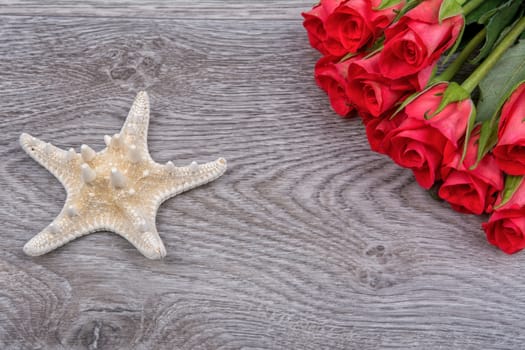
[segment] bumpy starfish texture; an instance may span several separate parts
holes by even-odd
[[[189,166],[177,167],[170,161],[165,164],[156,163],[150,156],[147,145],[147,135],[149,120],[149,100],[146,92],[139,92],[119,134],[104,137],[106,148],[97,153],[87,145],[82,145],[79,154],[72,148],[66,151],[24,133],[20,137],[20,144],[29,155],[54,175],[66,189],[67,199],[61,212],[51,224],[25,244],[24,253],[35,257],[53,250],[78,237],[97,231],[112,231],[124,237],[149,259],[158,259],[166,256],[166,250],[156,230],[155,223],[157,209],[163,201],[178,194],[214,180],[226,171],[226,161],[222,157],[215,161],[200,165],[193,161]]]

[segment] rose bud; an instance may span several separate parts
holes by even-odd
[[[464,21],[462,16],[458,15],[439,21],[439,12],[442,0],[427,0],[422,2],[416,7],[408,12],[397,22],[385,30],[385,40],[384,47],[380,55],[381,72],[388,78],[394,79],[413,74],[436,62],[444,51],[453,46],[462,29]]]
[[[511,95],[504,105],[501,114],[498,127],[498,140],[497,144],[493,150],[493,153],[500,167],[505,173],[513,175],[525,175],[525,126],[524,122],[525,114],[525,83],[522,83]]]
[[[396,15],[396,11],[400,10],[404,4],[403,1],[391,7],[379,11],[377,8],[381,4],[381,0],[351,0],[349,1],[343,1],[328,18],[325,24],[325,29],[328,36],[333,39],[336,44],[331,50],[332,52],[342,47],[344,51],[354,53],[363,48],[370,45],[394,19]]]
[[[353,58],[347,60],[339,63],[337,58],[326,56],[319,60],[316,65],[314,74],[318,86],[326,92],[329,98],[333,110],[338,114],[344,117],[349,115],[353,108],[346,94],[347,79],[348,65],[352,62]]]
[[[324,55],[332,55],[341,56],[345,54],[344,49],[342,46],[333,40],[330,40],[330,45],[335,52],[333,53],[326,48],[325,43],[328,39],[327,33],[325,27],[325,23],[328,17],[341,2],[343,0],[322,0],[319,4],[313,7],[310,11],[301,13],[304,19],[303,25],[307,32],[309,40],[311,46],[319,51]]]
[[[347,96],[357,108],[360,114],[367,114],[378,117],[397,104],[410,94],[423,88],[427,83],[432,72],[432,67],[421,71],[417,76],[410,77],[394,80],[386,78],[380,73],[379,62],[379,56],[378,54],[365,58],[355,59],[351,62],[348,68],[348,76],[352,78],[348,80],[347,87]]]
[[[483,228],[490,243],[498,247],[507,254],[511,254],[525,248],[525,181],[522,181],[513,195],[502,207],[495,209],[490,217],[488,222],[483,224]]]
[[[496,199],[497,193],[504,189],[503,175],[496,162],[492,154],[486,154],[473,170],[469,169],[477,163],[478,143],[480,135],[480,128],[478,127],[473,131],[467,145],[467,149],[463,163],[461,160],[463,149],[462,147],[458,148],[452,147],[449,142],[445,148],[443,159],[443,164],[441,168],[441,175],[443,182],[438,193],[439,197],[450,203],[451,207],[459,212],[475,214],[479,215],[483,213],[492,211],[492,207]]]
[[[458,148],[458,142],[465,133],[468,121],[474,107],[473,102],[469,99],[451,103],[438,113],[433,115],[438,108],[448,84],[440,83],[423,92],[403,109],[395,118],[402,118],[401,123],[386,136],[383,147],[388,155],[398,164],[412,170],[418,183],[424,188],[429,189],[439,177],[439,172],[445,147],[449,143],[451,147]]]

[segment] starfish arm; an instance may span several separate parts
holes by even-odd
[[[91,220],[86,217],[79,217],[71,208],[66,200],[66,204],[61,212],[54,221],[43,230],[26,243],[23,249],[26,254],[32,256],[37,256],[45,254],[77,238],[96,231],[104,230],[105,228],[101,223],[96,220]]]
[[[227,167],[225,158],[219,158],[217,160],[199,165],[193,162],[190,166],[176,167],[170,162],[165,165],[158,165],[159,167],[155,183],[155,187],[150,189],[159,205],[167,199],[176,195],[212,181],[220,177],[226,170]]]
[[[125,122],[120,132],[120,134],[124,141],[129,146],[135,146],[138,152],[149,158],[149,154],[147,144],[147,136],[150,116],[149,97],[145,91],[141,91],[137,95],[129,112]]]
[[[76,153],[73,149],[66,151],[43,141],[28,134],[24,133],[20,137],[20,143],[25,152],[55,176],[66,188],[77,179],[80,173],[80,166],[81,160],[80,155]]]
[[[166,256],[166,249],[155,227],[155,218],[156,208],[151,207],[143,210],[129,206],[124,208],[124,220],[114,222],[111,226],[111,230],[120,235],[127,240],[145,256],[150,259],[160,259]]]

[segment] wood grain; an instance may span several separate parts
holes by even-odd
[[[299,0],[272,0],[258,1],[236,0],[202,0],[198,1],[184,0],[171,1],[147,0],[136,1],[130,0],[114,0],[109,2],[104,0],[86,0],[82,1],[70,0],[51,1],[29,0],[2,0],[0,5],[5,2],[5,6],[0,6],[0,15],[8,15],[25,16],[29,15],[46,16],[71,16],[118,17],[147,18],[191,19],[232,19],[236,20],[251,19],[267,19],[272,20],[297,19],[298,14],[312,6],[314,2]]]
[[[25,2],[9,1],[0,15],[0,223],[0,349],[521,349],[525,341],[524,255],[505,256],[487,243],[480,228],[481,218],[456,214],[444,204],[434,201],[416,185],[411,174],[369,150],[360,121],[338,119],[313,81],[312,70],[318,55],[309,47],[299,19],[229,19],[230,14],[215,20],[170,18],[152,0],[147,18],[110,18],[113,10],[94,4],[90,15],[55,16],[49,12],[14,15]],[[195,159],[203,162],[224,154],[230,169],[221,179],[168,201],[160,209],[156,225],[169,253],[163,261],[148,261],[122,238],[110,233],[91,234],[38,259],[25,256],[21,246],[58,214],[66,195],[58,182],[19,148],[17,138],[24,131],[63,147],[77,147],[84,142],[98,149],[103,148],[103,135],[119,130],[136,91],[147,88],[151,98],[152,118],[149,137],[151,154],[158,162],[173,159],[176,165]],[[191,8],[190,2],[181,2],[180,9]],[[251,2],[245,1],[246,12],[252,10]]]

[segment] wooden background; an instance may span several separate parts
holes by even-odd
[[[325,95],[313,83],[312,70],[318,54],[309,48],[299,14],[313,2],[298,0],[250,1],[233,0],[113,2],[112,6],[102,1],[59,1],[55,2],[10,0],[0,3],[0,349],[500,349],[522,349],[525,342],[525,253],[507,256],[488,244],[480,227],[482,218],[456,214],[417,186],[410,172],[399,168],[383,156],[370,152],[359,120],[342,120],[330,111]],[[103,232],[83,237],[45,256],[33,258],[24,255],[21,247],[59,212],[66,194],[57,180],[24,153],[17,143],[20,132],[27,132],[65,148],[87,143],[97,149],[103,148],[103,135],[119,131],[137,90],[148,90],[153,105],[149,149],[156,160],[184,164],[191,160],[206,161],[224,155],[230,168],[221,179],[167,201],[158,212],[158,229],[169,253],[163,261],[148,261],[120,236]]]

